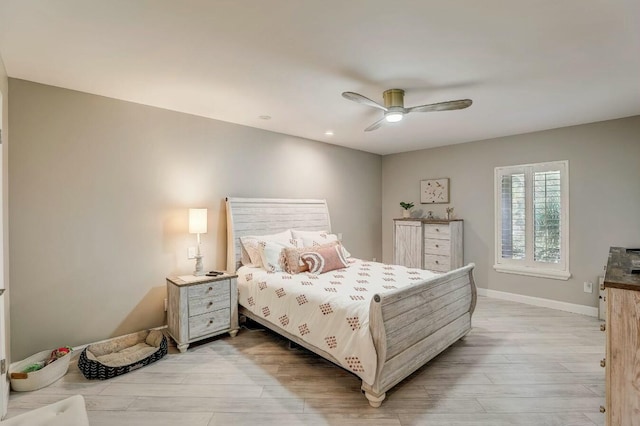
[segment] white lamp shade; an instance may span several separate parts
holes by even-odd
[[[196,234],[207,233],[207,209],[189,209],[189,233]]]

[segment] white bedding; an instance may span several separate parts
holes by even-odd
[[[264,269],[243,266],[238,271],[239,304],[260,316],[313,345],[331,354],[343,367],[359,376],[365,383],[372,384],[377,366],[377,360],[369,327],[369,306],[373,295],[413,284],[440,275],[429,271],[360,260],[351,258],[350,267],[317,275],[306,273],[292,275],[285,272],[268,272]]]

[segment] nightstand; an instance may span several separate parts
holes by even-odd
[[[176,341],[179,352],[185,352],[190,343],[228,332],[234,338],[238,331],[237,275],[224,274],[216,277],[205,276],[199,277],[191,276],[167,277],[168,311],[167,321],[169,334]]]

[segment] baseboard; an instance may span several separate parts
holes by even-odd
[[[549,299],[534,297],[482,288],[477,288],[478,295],[499,299],[506,300],[542,307],[580,314],[593,317],[598,317],[598,308],[589,306],[557,301]]]

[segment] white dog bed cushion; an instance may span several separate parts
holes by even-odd
[[[16,416],[0,422],[0,426],[89,426],[88,418],[85,406],[84,398],[80,395],[76,395],[57,402]]]

